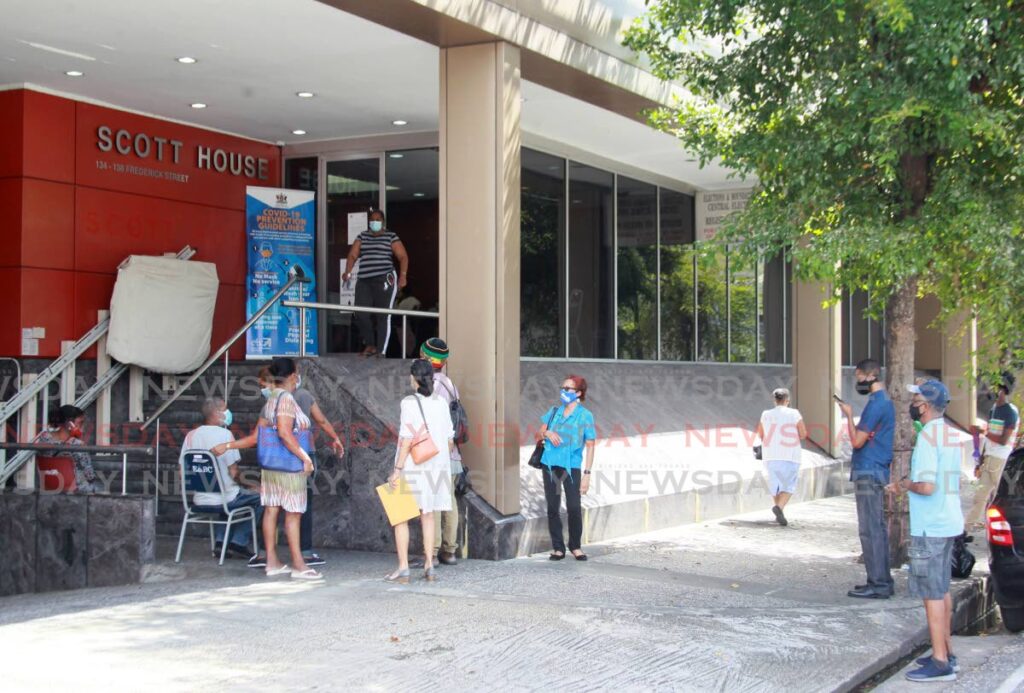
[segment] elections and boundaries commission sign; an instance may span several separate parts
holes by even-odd
[[[248,264],[246,314],[247,320],[285,284],[293,267],[299,267],[307,277],[314,279],[314,192],[249,186],[246,190],[246,220]],[[278,355],[299,356],[300,310],[282,306],[279,300],[248,331],[246,339],[247,358],[267,358]],[[313,311],[306,311],[306,355],[317,355],[317,314]],[[315,280],[305,284],[296,284],[286,293],[285,300],[316,300]]]

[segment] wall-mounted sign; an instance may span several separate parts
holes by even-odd
[[[753,190],[749,189],[701,192],[697,194],[696,205],[696,217],[697,239],[701,241],[713,239],[724,221],[735,212],[745,209]]]
[[[97,148],[103,152],[115,152],[122,155],[143,160],[151,159],[156,162],[181,163],[182,153],[185,144],[180,140],[148,134],[143,132],[133,133],[126,129],[114,129],[107,125],[102,125],[97,128]],[[194,164],[197,168],[262,180],[268,180],[269,161],[265,158],[199,144],[193,148]]]

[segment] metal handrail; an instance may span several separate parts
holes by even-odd
[[[294,273],[290,278],[268,301],[264,303],[242,327],[207,359],[166,401],[140,426],[140,430],[144,430],[155,421],[200,377],[204,374],[213,363],[220,359],[236,341],[244,335],[251,326],[279,300],[283,297],[290,288],[297,283],[303,284],[311,281],[298,266],[293,266]],[[306,335],[302,335],[299,340],[304,344]]]
[[[300,308],[303,327],[305,322],[304,318],[306,309],[317,310],[328,310],[340,312],[402,316],[402,351],[403,357],[408,353],[407,346],[407,318],[412,317],[440,318],[439,312],[387,308],[378,308],[340,304],[334,304],[314,302],[294,301],[289,300],[281,303],[286,307]],[[300,355],[305,356],[304,346],[306,342],[303,338]]]
[[[0,449],[21,450],[30,450],[36,452],[45,452],[49,451],[68,452],[104,453],[117,454],[139,454],[147,456],[153,456],[155,451],[153,446],[143,445],[111,446],[85,445],[74,445],[47,443],[6,443],[0,443]]]

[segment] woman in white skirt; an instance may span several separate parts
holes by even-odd
[[[418,359],[412,362],[410,381],[414,394],[402,399],[398,450],[395,467],[389,478],[392,487],[397,487],[400,479],[407,483],[419,506],[425,559],[424,578],[429,581],[436,580],[432,561],[435,529],[434,512],[451,510],[451,493],[450,452],[454,446],[454,433],[448,403],[434,392],[434,369],[427,360]],[[410,576],[408,559],[409,537],[408,522],[394,526],[396,546],[399,564],[397,569],[386,577],[386,581],[407,584]],[[415,464],[410,452],[415,440],[428,432],[438,453],[421,464]]]
[[[802,441],[807,439],[808,434],[800,412],[790,406],[790,394],[787,388],[778,388],[773,391],[775,407],[764,411],[757,428],[757,434],[762,442],[762,458],[767,468],[769,479],[769,487],[774,503],[772,510],[778,524],[784,526],[789,525],[783,510],[796,489],[801,459]]]

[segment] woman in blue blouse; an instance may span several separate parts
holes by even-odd
[[[581,497],[588,492],[593,463],[596,434],[593,414],[581,404],[586,400],[587,382],[580,376],[570,375],[563,381],[560,394],[561,405],[550,408],[541,419],[540,437],[545,441],[542,463],[549,529],[553,548],[549,560],[562,560],[566,553],[560,514],[562,491],[564,487],[569,531],[568,549],[577,560],[584,561],[588,559],[580,548],[583,528]],[[583,452],[586,448],[586,464],[583,466]]]

